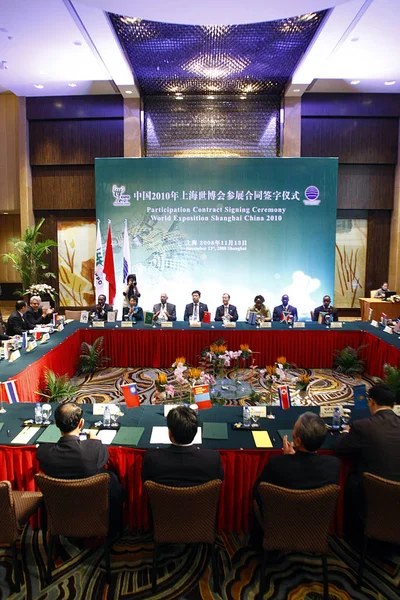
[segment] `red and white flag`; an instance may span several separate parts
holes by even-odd
[[[128,408],[140,406],[140,401],[139,396],[137,392],[137,388],[135,383],[121,385],[121,389],[123,393],[126,404]]]
[[[290,391],[289,386],[285,385],[282,385],[278,386],[278,392],[281,408],[283,410],[289,409],[291,406]]]
[[[111,227],[111,223],[109,220],[108,227],[108,231],[103,270],[106,279],[109,285],[108,300],[108,304],[113,305],[116,293],[116,285],[115,272],[112,239]]]

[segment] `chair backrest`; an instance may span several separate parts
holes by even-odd
[[[8,481],[0,481],[0,513],[1,517],[0,522],[0,544],[12,544],[18,537],[18,525],[16,517],[14,502],[12,492],[11,483]]]
[[[394,543],[400,543],[400,522],[398,517],[400,510],[400,482],[396,482],[365,472],[363,477],[366,501],[366,510],[365,533],[368,537]]]
[[[213,480],[201,485],[190,487],[174,487],[166,486],[150,481],[145,481],[145,488],[148,493],[152,512],[154,527],[154,540],[158,543],[213,543],[215,539],[216,522],[219,499],[222,480]]]
[[[326,553],[328,549],[327,539],[332,518],[340,492],[340,487],[335,484],[308,490],[294,490],[284,488],[267,483],[261,483],[258,488],[262,500],[264,532],[263,546],[265,550],[280,550],[288,552],[305,552]]]
[[[310,314],[312,322],[314,319],[314,310],[310,310]]]
[[[66,309],[65,312],[65,317],[68,321],[69,319],[76,320],[80,320],[81,316],[81,311],[79,310],[70,310]]]
[[[109,520],[109,497],[110,475],[106,473],[97,474],[89,478],[69,480],[52,478],[40,473],[35,475],[35,480],[43,495],[48,517],[48,527],[51,535],[59,535],[85,537],[107,536],[108,532]]]
[[[373,289],[375,290],[371,290],[370,293],[370,298],[374,298],[376,293],[378,289]]]

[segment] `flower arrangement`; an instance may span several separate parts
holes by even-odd
[[[158,392],[163,392],[166,390],[167,382],[167,375],[164,373],[157,373],[155,380],[155,385]]]
[[[248,344],[240,344],[240,348],[241,354],[242,359],[246,360],[251,356],[252,352]]]
[[[32,296],[42,296],[49,295],[54,302],[55,296],[57,293],[55,289],[51,286],[47,284],[32,284],[25,290],[24,294],[28,294]]]
[[[279,356],[278,358],[277,356],[276,362],[275,364],[281,369],[285,370],[289,369],[290,365],[290,363],[288,363],[286,357],[284,356]]]
[[[267,365],[265,368],[264,375],[264,379],[265,383],[269,389],[273,386],[274,383],[278,382],[280,378],[280,374],[277,371],[277,367],[274,365]]]
[[[192,387],[201,382],[202,369],[193,367],[187,370],[187,377]]]
[[[302,374],[297,379],[295,389],[298,390],[302,391],[306,391],[310,383],[310,378],[308,375]]]

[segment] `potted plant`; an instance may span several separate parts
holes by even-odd
[[[40,396],[44,398],[49,402],[65,402],[72,399],[76,394],[78,390],[77,386],[71,383],[68,374],[60,375],[55,374],[52,370],[47,368],[44,374],[45,386],[43,390],[37,392]]]
[[[104,349],[104,337],[101,336],[94,341],[93,346],[86,342],[81,343],[81,353],[79,357],[78,371],[80,374],[87,373],[93,373],[98,370],[105,367],[110,358],[102,356]]]
[[[384,371],[383,383],[385,383],[396,395],[396,403],[400,405],[400,368],[396,366],[392,366],[386,362],[383,367]]]
[[[29,292],[28,290],[32,285],[41,283],[50,278],[55,278],[55,274],[48,270],[48,265],[43,258],[45,255],[50,253],[52,247],[58,246],[55,241],[48,239],[43,241],[39,240],[42,235],[40,229],[45,219],[43,218],[33,227],[27,228],[21,238],[13,238],[8,242],[12,247],[12,251],[8,253],[3,254],[2,259],[4,263],[12,262],[15,269],[21,277],[22,287],[21,295]]]
[[[353,375],[357,374],[360,375],[364,372],[365,366],[365,361],[359,358],[359,351],[365,346],[360,346],[359,348],[355,349],[350,346],[346,346],[341,350],[336,350],[335,353],[334,364],[334,368],[338,373],[342,373],[346,375]]]

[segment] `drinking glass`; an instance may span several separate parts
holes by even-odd
[[[43,424],[46,425],[50,424],[50,419],[52,412],[52,408],[50,404],[48,403],[46,403],[42,405],[42,410]]]
[[[343,409],[343,410],[341,418],[344,425],[348,425],[351,419],[351,410],[349,409]]]

